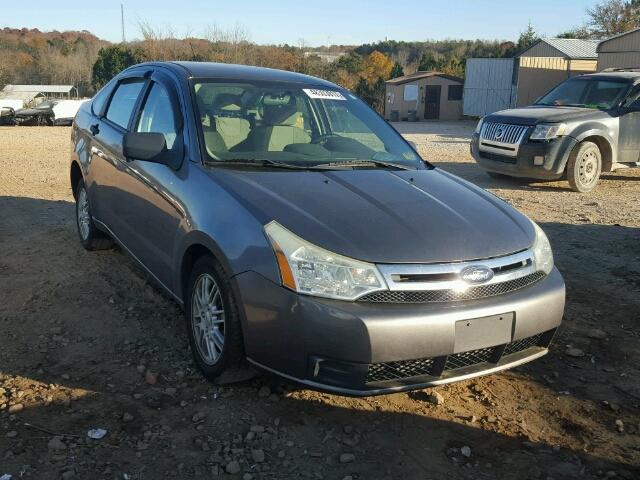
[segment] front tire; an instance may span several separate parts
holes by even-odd
[[[594,189],[598,182],[602,169],[602,155],[597,145],[592,142],[586,141],[577,145],[571,153],[566,168],[567,179],[572,190],[577,192],[584,193],[589,192]]]
[[[76,193],[76,219],[77,229],[81,244],[85,249],[89,251],[107,249],[111,247],[113,243],[111,239],[102,232],[98,230],[93,221],[91,213],[91,209],[84,181],[81,178],[77,183],[75,191]]]
[[[194,362],[205,378],[213,382],[225,372],[242,366],[244,358],[244,348],[240,320],[236,301],[227,276],[222,267],[213,257],[207,255],[198,259],[194,265],[188,281],[185,299],[185,314],[187,326],[187,332]]]

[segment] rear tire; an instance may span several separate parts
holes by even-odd
[[[598,182],[602,169],[602,155],[597,145],[593,142],[585,141],[576,146],[571,153],[566,168],[566,173],[568,182],[572,190],[577,192],[584,193],[589,192],[594,189]]]
[[[223,373],[229,383],[233,383],[234,373],[243,371],[245,359],[242,331],[237,304],[228,277],[219,263],[212,256],[206,255],[196,261],[191,271],[187,285],[185,299],[185,316],[188,338],[194,362],[205,378],[211,381],[218,379]],[[246,374],[243,378],[238,377],[237,381],[245,380]]]
[[[80,241],[84,248],[89,251],[108,249],[112,247],[113,243],[112,239],[96,227],[92,219],[91,210],[84,180],[81,178],[77,183],[75,191],[76,195],[76,219],[77,229]]]

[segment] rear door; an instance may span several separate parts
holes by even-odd
[[[119,238],[122,230],[115,208],[115,201],[123,187],[123,178],[125,167],[125,160],[122,149],[124,136],[128,131],[132,118],[148,80],[144,76],[144,72],[137,71],[121,78],[115,86],[103,111],[95,123],[89,127],[92,138],[90,161],[90,166],[92,185],[91,200],[95,218]]]
[[[441,87],[440,85],[426,85],[425,90],[425,108],[424,119],[439,119],[440,115]]]
[[[630,112],[619,116],[620,127],[619,134],[618,157],[617,161],[621,163],[634,163],[640,161],[640,112]],[[640,99],[640,85],[636,85],[624,102],[623,106],[627,106]]]

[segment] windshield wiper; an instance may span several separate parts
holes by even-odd
[[[251,158],[247,159],[237,158],[227,160],[205,161],[206,165],[215,166],[244,165],[270,167],[292,169],[297,169],[308,170],[310,167],[285,163],[267,159],[259,159]]]
[[[364,159],[360,160],[340,161],[316,164],[312,167],[322,169],[326,168],[328,169],[336,167],[346,167],[369,166],[378,166],[386,168],[390,168],[404,170],[414,170],[414,168],[412,167],[385,161],[370,159]]]

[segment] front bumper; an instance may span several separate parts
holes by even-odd
[[[551,180],[556,180],[562,177],[570,154],[573,149],[578,142],[573,137],[565,136],[549,141],[531,141],[525,140],[520,146],[516,157],[501,155],[480,150],[480,140],[478,134],[474,132],[471,143],[471,154],[478,164],[486,170],[511,176]],[[543,163],[537,166],[534,162],[535,157],[544,157]]]
[[[419,388],[461,380],[513,367],[544,355],[562,318],[565,299],[564,280],[555,268],[550,275],[527,287],[507,294],[473,301],[411,304],[387,304],[338,301],[296,294],[251,271],[234,276],[234,288],[239,299],[247,358],[256,365],[309,386],[348,395],[372,395]],[[456,337],[456,324],[463,321],[504,315],[513,319],[508,337],[487,335],[469,350],[461,349]]]

